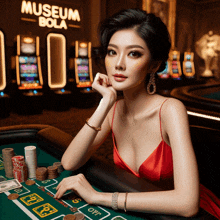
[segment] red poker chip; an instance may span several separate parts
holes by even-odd
[[[24,156],[16,156],[12,157],[12,162],[19,162],[24,161]]]
[[[22,169],[18,170],[13,169],[13,174],[14,178],[18,180],[20,182],[24,182],[28,179],[28,175],[27,170]]]
[[[12,157],[12,162],[14,169],[19,169],[23,167],[24,163],[24,156],[16,156]]]
[[[24,166],[24,162],[20,162],[22,163],[13,163],[14,170],[15,169],[20,169]]]

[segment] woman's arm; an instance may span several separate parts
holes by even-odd
[[[89,124],[95,127],[101,127],[101,131],[97,131],[85,124],[79,132],[72,141],[62,157],[61,163],[66,170],[74,170],[80,167],[87,162],[92,154],[102,143],[105,140],[111,129],[110,124],[110,120],[108,114],[114,103],[117,97],[116,92],[111,86],[106,75],[98,73],[95,78],[93,85],[93,89],[97,90],[103,97],[94,113],[88,121]]]
[[[180,101],[174,99],[170,99],[163,105],[162,112],[162,128],[168,136],[171,148],[172,148],[174,172],[174,190],[155,192],[128,193],[127,195],[126,210],[131,211],[177,215],[188,217],[195,215],[199,209],[199,185],[198,170],[196,160],[191,141],[189,129],[188,118],[185,107]],[[64,194],[66,190],[71,189],[73,190],[87,202],[90,204],[101,205],[111,207],[112,205],[112,193],[104,193],[95,191],[82,174],[64,179],[63,182],[58,185],[57,189],[58,191],[54,198],[59,198]],[[125,193],[119,193],[118,200],[118,209],[124,209],[125,199]]]
[[[126,209],[132,211],[178,215],[187,217],[195,215],[198,211],[199,207],[199,181],[197,164],[196,159],[191,141],[187,113],[185,107],[180,101],[173,99],[169,99],[164,103],[162,110],[162,128],[167,133],[172,150],[174,171],[174,190],[155,192],[129,193],[128,192]],[[94,202],[96,204],[111,206],[112,194],[100,193]],[[118,199],[118,206],[120,209],[124,209],[125,193],[120,193]]]

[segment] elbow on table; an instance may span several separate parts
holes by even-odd
[[[189,218],[194,216],[198,214],[199,210],[199,201],[194,201],[192,202],[187,202],[183,204],[182,203],[182,208],[180,210],[180,214],[179,212],[180,216],[181,216]]]
[[[61,161],[61,163],[64,169],[69,171],[73,171],[74,169],[70,164],[70,163],[62,158]]]

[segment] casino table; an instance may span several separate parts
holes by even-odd
[[[35,185],[26,185],[23,181],[22,188],[8,191],[0,194],[0,219],[23,219],[41,219],[45,220],[54,219],[62,219],[65,215],[74,213],[70,208],[77,207],[77,213],[83,213],[86,219],[104,219],[108,220],[139,219],[162,219],[166,220],[179,219],[186,219],[182,217],[154,214],[147,214],[131,212],[118,211],[114,211],[110,208],[102,206],[95,206],[87,204],[84,200],[73,193],[69,191],[59,200],[53,198],[56,191],[56,187],[63,178],[79,173],[83,173],[95,189],[99,191],[112,192],[118,191],[122,192],[159,191],[164,189],[145,180],[138,178],[131,174],[114,166],[112,166],[100,157],[94,156],[81,168],[75,172],[65,170],[60,174],[58,178],[42,181],[36,181]],[[16,155],[24,155],[24,146],[37,146],[37,156],[38,166],[43,166],[47,167],[60,160],[64,151],[71,141],[73,137],[54,127],[47,125],[17,125],[19,126],[0,127],[0,155],[3,148],[10,147],[14,149]],[[191,219],[216,219],[203,210],[200,210],[199,214]],[[9,180],[5,176],[2,154],[0,156],[0,175],[1,179]],[[10,201],[7,196],[13,193],[19,194],[19,198]]]
[[[194,85],[181,87],[173,89],[170,94],[171,96],[180,100],[185,104],[189,113],[189,119],[192,120],[192,123],[203,126],[207,126],[207,127],[219,129],[220,113],[220,82],[218,81],[211,81],[204,84]]]

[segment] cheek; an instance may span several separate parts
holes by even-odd
[[[136,62],[133,66],[137,71],[140,71],[145,70],[147,73],[147,71],[148,67],[147,69],[148,66],[146,62],[147,61],[143,62],[145,61],[140,61]]]
[[[109,59],[107,58],[105,58],[105,63],[106,69],[108,69],[112,67],[113,66]]]

